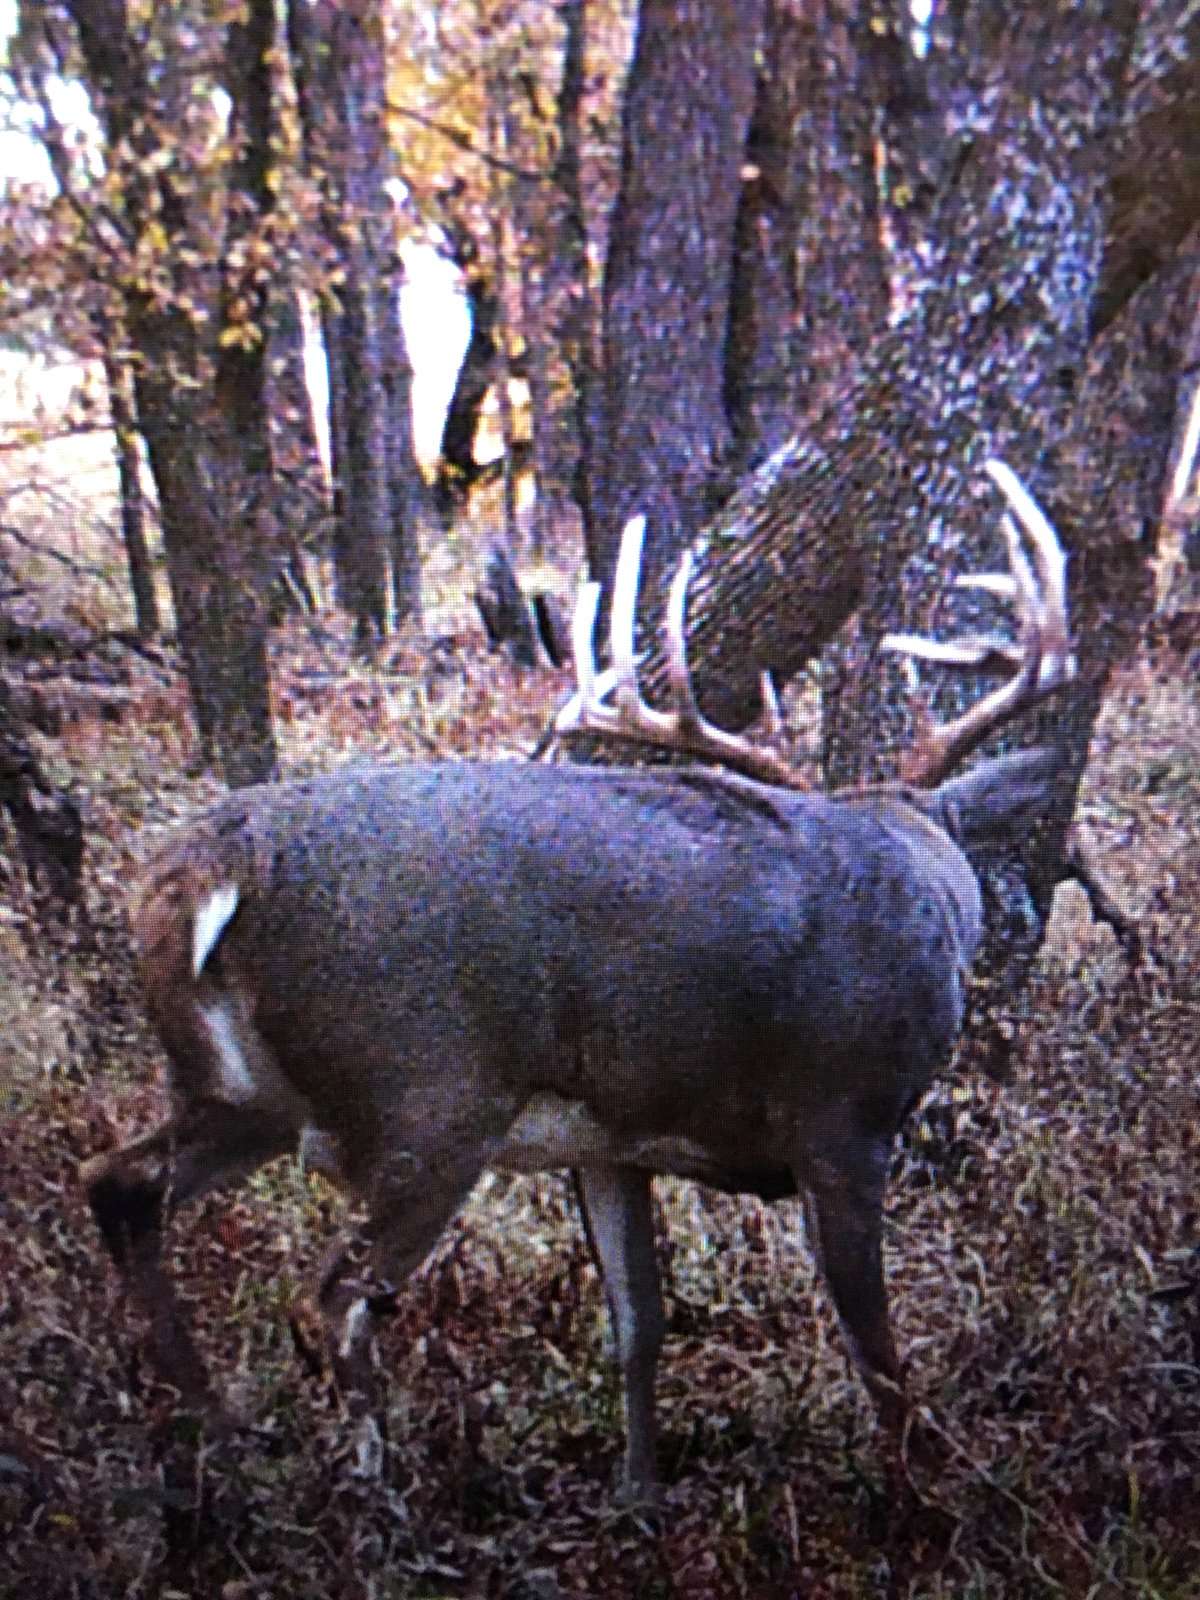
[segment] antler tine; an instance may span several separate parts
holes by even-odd
[[[993,635],[972,635],[949,641],[941,641],[911,634],[888,634],[881,642],[881,648],[935,664],[974,670],[981,673],[1017,671],[1024,658],[1023,649],[1009,640]]]
[[[643,704],[638,691],[634,642],[637,596],[646,525],[645,515],[637,515],[627,523],[622,534],[614,576],[610,624],[610,648],[615,676],[615,698],[617,710],[632,717]]]
[[[781,705],[776,691],[772,674],[767,668],[760,673],[760,693],[762,704],[762,718],[768,738],[775,745],[782,743],[786,733],[786,728]]]
[[[1064,671],[1073,676],[1075,668],[1070,639],[1066,580],[1067,556],[1049,519],[1014,471],[1003,461],[991,457],[983,467],[1008,501],[1013,516],[1004,518],[1005,531],[1010,537],[1010,548],[1020,549],[1022,565],[1028,570],[1017,524],[1027,537],[1037,575],[1030,577],[1030,590],[1042,630],[1043,674],[1048,668],[1055,673]]]
[[[1068,682],[1074,676],[1075,664],[1070,644],[1066,594],[1066,556],[1051,523],[1015,473],[1003,462],[992,458],[985,463],[986,472],[1007,500],[1011,513],[1004,516],[1001,524],[1008,551],[1010,573],[960,577],[956,584],[984,590],[1014,603],[1018,630],[1017,644],[989,637],[973,637],[943,643],[912,635],[887,635],[882,647],[946,665],[988,672],[1007,671],[1010,678],[955,720],[923,728],[902,768],[906,780],[921,786],[934,786],[990,733]]]
[[[691,549],[684,551],[669,590],[665,616],[665,648],[673,706],[680,728],[693,732],[701,729],[704,725],[695,697],[686,655],[684,631],[687,592],[694,565],[694,558]]]
[[[792,787],[804,786],[802,776],[777,749],[720,728],[704,719],[696,701],[687,662],[684,628],[687,591],[695,561],[690,551],[685,552],[670,586],[665,613],[665,653],[671,708],[659,711],[645,702],[638,687],[634,635],[638,582],[645,531],[645,517],[632,518],[623,532],[614,579],[610,634],[611,667],[597,674],[592,644],[598,600],[597,587],[591,583],[582,585],[573,620],[572,635],[578,688],[558,713],[553,726],[557,734],[583,729],[716,760],[749,775]],[[776,739],[783,728],[774,694],[764,689],[764,708]],[[605,703],[611,691],[614,703]]]
[[[590,580],[580,585],[571,627],[572,652],[578,687],[578,695],[572,698],[582,701],[592,698],[597,674],[593,645],[595,622],[599,607],[601,588],[600,583]]]
[[[581,585],[572,622],[572,640],[578,689],[561,708],[553,721],[556,735],[582,729],[645,742],[665,742],[673,736],[676,718],[647,705],[638,690],[634,632],[639,579],[646,519],[641,514],[629,520],[623,531],[614,575],[609,637],[612,665],[601,673],[596,670],[593,641],[601,586],[593,581]],[[611,692],[614,704],[605,703]]]

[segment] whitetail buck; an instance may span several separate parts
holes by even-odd
[[[707,725],[692,700],[683,644],[685,565],[667,607],[673,709],[653,710],[639,696],[632,652],[639,530],[627,539],[614,592],[612,667],[598,676],[590,653],[595,590],[584,591],[575,632],[579,690],[559,721],[686,749],[742,768],[742,776],[700,768],[638,770],[489,762],[350,767],[320,778],[239,791],[169,838],[149,864],[134,917],[150,1014],[168,1053],[172,1117],[149,1136],[86,1164],[91,1206],[116,1263],[151,1319],[159,1364],[190,1398],[206,1396],[205,1377],[159,1258],[163,1224],[175,1206],[297,1147],[310,1163],[368,1205],[369,1222],[328,1256],[316,1290],[344,1382],[362,1379],[375,1293],[421,1263],[484,1169],[574,1168],[612,1312],[627,1401],[626,1484],[637,1492],[654,1481],[653,1386],[663,1324],[651,1222],[650,1179],[663,1172],[770,1198],[805,1191],[827,1281],[860,1372],[890,1425],[903,1418],[901,1371],[890,1335],[881,1266],[880,1210],[892,1139],[960,1030],[964,985],[981,931],[980,893],[963,844],[1021,835],[1048,806],[1055,763],[1046,750],[993,758],[946,782],[948,768],[998,726],[1071,676],[1062,553],[1047,521],[1006,466],[988,466],[1028,536],[1029,557],[1006,516],[1012,576],[977,580],[1017,601],[1018,646],[892,639],[893,647],[1012,677],[957,721],[925,728],[907,782],[825,796],[788,787],[795,777],[775,751]]]

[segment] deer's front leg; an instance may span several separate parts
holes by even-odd
[[[654,1398],[656,1367],[665,1329],[654,1237],[650,1174],[629,1167],[597,1166],[579,1169],[575,1176],[590,1243],[600,1268],[607,1297],[624,1389],[627,1433],[623,1483],[624,1495],[635,1500],[651,1495],[657,1482],[655,1455],[656,1433]]]
[[[291,1328],[303,1355],[313,1368],[331,1373],[339,1394],[353,1413],[377,1408],[383,1402],[377,1381],[373,1342],[379,1314],[389,1307],[393,1297],[390,1285],[379,1278],[375,1265],[379,1250],[368,1225],[345,1228],[324,1253],[311,1294],[293,1314]]]
[[[381,1438],[386,1397],[375,1354],[375,1336],[381,1316],[391,1311],[397,1286],[425,1260],[478,1177],[485,1158],[478,1146],[456,1147],[431,1140],[435,1151],[425,1159],[415,1154],[414,1141],[398,1135],[397,1150],[371,1188],[369,1216],[362,1225],[344,1231],[326,1253],[318,1271],[313,1298],[319,1314],[325,1351],[342,1399],[351,1417],[358,1422],[360,1447],[370,1434]],[[293,1317],[293,1330],[303,1351],[308,1344],[299,1317]]]

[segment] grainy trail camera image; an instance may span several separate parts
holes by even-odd
[[[0,994],[0,1597],[533,1597],[1186,1596],[1200,1571],[1200,869],[1198,344],[1200,19],[1190,4],[763,1],[428,5],[253,0],[234,7],[15,2],[0,10]]]

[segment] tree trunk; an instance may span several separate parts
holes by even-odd
[[[475,458],[475,443],[486,398],[496,374],[500,309],[496,285],[480,264],[474,243],[463,238],[453,256],[463,272],[464,289],[470,312],[470,336],[457,376],[444,422],[434,491],[437,510],[447,530],[465,507],[470,490],[482,472]]]
[[[321,196],[321,229],[330,261],[338,257],[341,198],[331,146],[334,136],[330,98],[332,49],[329,34],[333,19],[333,8],[289,1],[286,7],[287,47],[302,133],[302,166]],[[335,599],[344,608],[352,611],[354,592],[354,528],[349,517],[349,377],[344,336],[345,310],[332,289],[326,286],[320,297],[318,310],[327,381],[331,492],[331,524],[330,541]]]
[[[806,59],[807,25],[795,6],[784,0],[768,0],[753,111],[746,140],[744,175],[736,218],[725,371],[724,395],[735,446],[731,467],[740,475],[767,457],[796,432],[799,403],[796,333],[800,304],[797,256],[802,208],[796,120],[805,113],[813,86]]]
[[[330,292],[322,300],[320,320],[328,383],[330,462],[332,486],[332,510],[331,547],[335,599],[348,611],[353,593],[353,530],[349,515],[347,488],[349,481],[349,376],[345,350],[343,309]]]
[[[264,574],[254,540],[244,530],[254,528],[256,506],[246,494],[240,468],[242,442],[228,425],[224,431],[203,404],[193,406],[176,385],[143,376],[138,381],[138,404],[158,493],[172,598],[201,744],[207,756],[217,755],[226,782],[235,787],[274,778],[277,764],[270,713],[266,615],[262,597]],[[143,329],[139,346],[152,352],[153,341]]]
[[[1131,4],[1047,5],[1031,0],[1022,8],[1008,7],[1004,40],[991,60],[987,96],[971,113],[976,136],[955,183],[932,218],[925,282],[909,286],[917,297],[891,357],[900,387],[901,448],[910,472],[923,471],[924,527],[915,521],[916,507],[896,509],[913,520],[880,548],[855,654],[842,679],[827,686],[826,774],[835,784],[883,774],[882,750],[899,748],[912,734],[901,669],[878,655],[878,642],[887,631],[929,631],[949,570],[996,565],[998,518],[993,494],[964,507],[962,490],[987,453],[1007,456],[1037,494],[1053,478],[1037,469],[1046,450],[1067,424],[1072,386],[1083,364],[1105,200],[1104,169],[1119,116],[1136,8]],[[957,705],[965,689],[948,681],[937,689],[937,705]],[[1094,65],[1086,87],[1078,79],[1081,49]],[[923,540],[929,526],[938,526],[938,549],[928,550]]]
[[[599,395],[597,320],[588,261],[588,235],[582,183],[583,107],[586,82],[584,51],[587,0],[563,0],[561,11],[564,28],[563,64],[558,99],[558,153],[553,172],[553,224],[549,230],[550,256],[561,269],[562,285],[556,331],[569,376],[573,399],[575,466],[571,489],[582,520],[585,550],[597,550],[601,541],[593,480],[594,441]]]
[[[231,177],[214,384],[216,414],[212,429],[213,460],[219,474],[226,464],[227,493],[216,495],[217,505],[230,514],[225,542],[239,543],[246,552],[234,570],[241,581],[229,601],[234,611],[229,619],[206,618],[206,635],[222,645],[221,669],[214,674],[221,728],[237,730],[236,745],[225,734],[219,741],[223,773],[233,787],[278,776],[270,706],[266,595],[269,578],[282,556],[274,500],[266,357],[272,280],[257,250],[274,242],[275,196],[271,179],[273,116],[272,62],[278,39],[274,0],[248,0],[228,27],[225,56],[231,100],[230,136],[238,152]]]
[[[588,549],[590,571],[605,583],[612,574],[621,527],[639,511],[647,515],[646,574],[657,574],[699,530],[733,443],[724,408],[725,342],[735,231],[765,0],[738,5],[690,0],[643,0],[625,96],[621,182],[612,222],[604,284],[602,391],[588,469],[597,512]]]
[[[508,239],[505,217],[507,195],[500,179],[498,163],[508,158],[503,120],[499,109],[502,91],[493,77],[488,85],[487,140],[494,162],[491,168],[491,199],[490,240],[499,313],[497,328],[495,386],[502,444],[501,471],[503,534],[506,547],[515,551],[518,545],[516,435],[511,393],[512,367],[510,358],[512,330],[515,322],[508,268]]]
[[[533,281],[536,275],[527,265],[518,272],[519,316],[529,397],[529,422],[534,493],[530,545],[531,555],[539,561],[560,544],[558,536],[574,519],[570,512],[570,492],[578,451],[571,418],[558,402],[551,374],[553,347],[545,332],[549,316],[541,283]],[[518,233],[524,233],[528,221],[518,217]]]
[[[865,598],[889,610],[873,620],[872,631],[926,624],[926,604],[898,604],[896,582],[906,563],[921,547],[930,519],[970,511],[964,492],[984,454],[1028,433],[1028,419],[1046,414],[1045,381],[1069,338],[1078,365],[1088,313],[1086,264],[1074,225],[1094,190],[1128,35],[1103,14],[1084,43],[1098,63],[1108,62],[1109,96],[1089,79],[1086,102],[1067,96],[1079,121],[1056,142],[1042,134],[1039,63],[1051,49],[1044,32],[1026,36],[1028,54],[1009,99],[1005,129],[979,141],[944,212],[956,251],[945,251],[917,311],[871,346],[832,406],[748,479],[705,528],[692,587],[689,630],[703,704],[731,726],[745,726],[757,706],[757,669],[767,666],[785,683],[840,628]],[[907,734],[894,689],[851,739],[839,739],[830,757],[836,782],[854,777],[858,753]],[[1053,15],[1075,49],[1080,8],[1066,4]],[[1006,207],[1017,160],[1028,191],[1016,207]],[[938,578],[924,586],[931,604],[954,557],[941,557]],[[652,681],[661,678],[661,652],[654,645],[647,670]],[[1016,358],[1030,349],[1046,351],[1044,368]],[[1047,286],[1057,286],[1065,297],[1047,313]],[[1063,87],[1047,72],[1052,102]],[[1032,447],[1025,445],[1015,464],[1023,467]],[[996,382],[979,380],[984,362]],[[991,503],[979,525],[994,521]]]
[[[342,270],[337,307],[323,310],[330,384],[334,471],[336,480],[334,549],[340,599],[353,614],[359,647],[370,648],[387,632],[393,589],[405,613],[419,615],[417,530],[404,521],[413,489],[400,465],[404,433],[412,421],[396,418],[395,408],[406,403],[402,333],[393,303],[400,290],[391,203],[387,190],[392,165],[386,125],[385,58],[382,13],[367,0],[342,5],[294,0],[288,9],[288,30],[309,170],[323,188],[326,239]]]
[[[392,267],[380,292],[384,347],[384,385],[387,399],[389,488],[393,508],[390,544],[394,617],[398,626],[407,622],[419,628],[422,618],[420,534],[429,521],[426,490],[415,448],[412,405],[413,373],[401,317],[399,293],[405,271],[398,253],[393,252]]]
[[[571,297],[590,290],[574,275],[577,264],[586,269],[586,259],[576,263],[566,213],[568,201],[557,169],[548,180],[528,174],[543,174],[551,164],[552,126],[542,121],[530,125],[514,114],[511,98],[501,102],[500,114],[510,161],[510,183],[516,303],[509,311],[523,345],[522,365],[529,392],[530,437],[534,493],[530,547],[535,558],[542,558],[578,520],[571,503],[576,489],[580,455],[579,410],[569,399],[572,374],[565,342]],[[566,119],[578,115],[578,106],[563,105],[564,98],[582,92],[572,77],[578,67],[573,57],[572,20],[568,16],[558,114],[559,139]],[[506,93],[504,83],[493,80],[493,93],[498,99]],[[564,155],[561,144],[553,164],[560,166]],[[579,14],[580,4],[567,9]]]
[[[342,381],[346,404],[346,451],[342,502],[345,519],[336,547],[341,554],[339,597],[354,618],[356,642],[367,650],[384,638],[388,624],[389,585],[390,499],[387,416],[384,404],[382,330],[379,323],[377,298],[364,270],[363,252],[351,245],[348,255],[361,258],[347,266],[346,281],[340,292],[342,307],[339,344],[343,366]]]
[[[736,442],[738,472],[762,460],[793,436],[804,417],[815,418],[830,405],[851,369],[886,328],[890,302],[873,171],[877,118],[870,60],[863,43],[872,38],[868,6],[855,0],[833,0],[822,9],[788,0],[769,0],[753,118],[749,130],[737,223],[726,367],[726,402]]]
[[[70,8],[109,148],[123,158],[113,175],[122,185],[124,212],[135,235],[165,234],[176,248],[160,270],[177,274],[167,295],[143,271],[126,273],[122,283],[126,327],[137,354],[136,404],[157,488],[176,619],[200,736],[206,756],[217,756],[227,782],[236,785],[270,779],[276,770],[263,604],[263,494],[268,482],[269,455],[262,387],[262,311],[265,277],[255,249],[241,248],[269,212],[268,161],[270,87],[266,61],[275,32],[271,0],[256,0],[228,30],[228,58],[233,81],[231,132],[238,146],[219,312],[205,341],[193,313],[196,292],[211,293],[200,252],[186,248],[200,220],[189,188],[170,165],[161,163],[154,128],[160,105],[156,75],[123,13],[101,0],[72,0]]]
[[[304,325],[298,295],[293,283],[284,282],[273,295],[267,351],[267,413],[271,437],[272,496],[281,524],[287,588],[311,614],[317,610],[317,600],[310,583],[303,551],[319,546],[330,515],[329,491],[320,451],[306,373]]]
[[[132,373],[114,341],[111,318],[99,315],[95,320],[100,338],[116,447],[122,532],[134,603],[136,635],[144,641],[157,637],[162,628],[146,531],[145,505],[142,491],[139,434]]]

